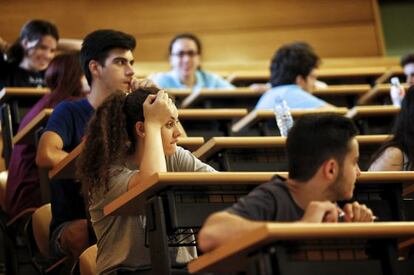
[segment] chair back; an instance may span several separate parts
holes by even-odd
[[[96,262],[97,250],[97,246],[96,244],[88,248],[80,255],[79,260],[79,264],[80,274],[83,275],[96,275]]]
[[[33,213],[32,218],[32,226],[34,238],[40,252],[44,257],[49,257],[49,228],[52,218],[51,207],[50,203],[44,205],[40,207]]]

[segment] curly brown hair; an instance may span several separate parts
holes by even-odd
[[[126,165],[127,157],[135,152],[137,140],[135,130],[135,124],[139,121],[144,121],[143,104],[148,95],[157,93],[160,89],[153,87],[142,87],[128,94],[121,92],[117,92],[106,99],[98,108],[89,123],[86,132],[86,138],[85,145],[77,161],[77,176],[81,181],[83,193],[86,194],[90,202],[98,192],[107,193],[109,178],[115,175],[110,172],[113,165]]]

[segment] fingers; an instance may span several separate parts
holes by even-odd
[[[329,201],[322,201],[324,202],[316,201],[312,201],[308,206],[305,211],[305,213],[302,219],[303,222],[337,222],[338,216],[338,211],[337,206],[333,203]]]
[[[346,204],[343,209],[345,214],[345,221],[348,222],[371,222],[375,220],[372,210],[368,208],[365,204],[359,204],[358,202],[354,202],[352,203]]]
[[[139,79],[135,77],[132,77],[130,87],[131,87],[131,91],[133,91],[139,88],[146,88],[151,87],[158,88],[154,82],[149,79]]]

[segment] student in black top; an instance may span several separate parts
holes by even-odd
[[[41,87],[45,86],[44,79],[44,72],[55,55],[59,37],[58,31],[55,25],[47,21],[41,20],[31,20],[24,25],[18,38],[9,49],[1,38],[0,57],[0,86],[21,87]]]
[[[345,222],[371,222],[374,218],[372,211],[364,205],[355,202],[347,204],[341,210],[334,201],[343,200],[348,200],[352,198],[356,179],[360,174],[358,163],[358,143],[355,137],[357,131],[351,119],[335,115],[305,115],[297,121],[288,134],[287,145],[287,151],[289,167],[289,178],[285,180],[278,177],[258,187],[227,210],[212,214],[206,221],[199,234],[199,246],[202,251],[209,251],[215,248],[227,240],[233,239],[245,232],[257,228],[265,221],[274,221],[325,222],[337,222],[339,216],[343,216]]]

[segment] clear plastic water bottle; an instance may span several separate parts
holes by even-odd
[[[287,136],[288,132],[293,125],[293,119],[291,115],[290,110],[286,102],[282,97],[278,96],[275,98],[274,111],[275,117],[278,128],[281,136]]]
[[[405,95],[405,93],[404,89],[400,83],[398,77],[394,77],[392,78],[391,79],[391,85],[390,94],[393,105],[397,107],[401,107],[401,103]]]

